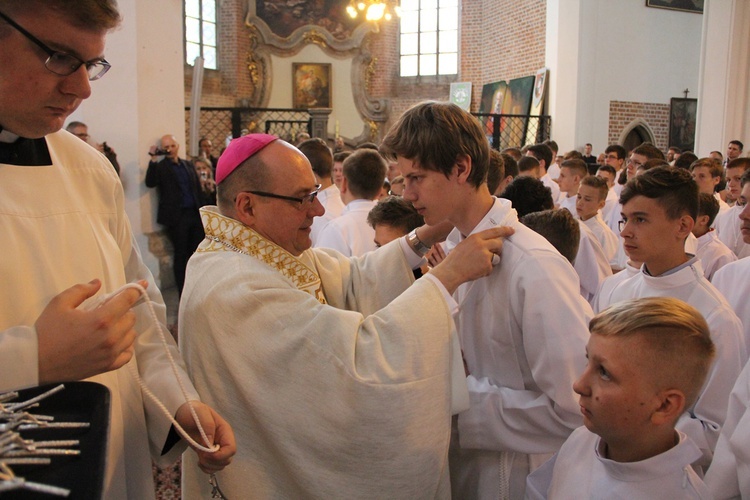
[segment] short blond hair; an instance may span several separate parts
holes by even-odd
[[[679,389],[685,396],[685,409],[690,408],[697,399],[712,363],[715,353],[715,349],[706,320],[695,308],[680,300],[669,297],[653,297],[629,300],[617,303],[606,309],[592,319],[589,326],[592,335],[629,337],[636,336],[645,341],[654,361],[653,365],[660,366],[658,377],[654,377],[654,383],[664,389]]]

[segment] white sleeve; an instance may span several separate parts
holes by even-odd
[[[335,250],[347,257],[352,257],[352,250],[345,240],[343,234],[335,220],[328,223],[320,232],[317,239],[316,248],[327,248]]]
[[[38,385],[39,381],[38,374],[38,343],[36,329],[32,326],[15,326],[0,332],[0,393],[8,391],[21,389]]]

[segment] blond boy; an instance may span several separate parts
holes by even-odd
[[[586,176],[581,180],[577,195],[576,212],[578,217],[594,234],[599,242],[610,265],[614,265],[619,242],[617,237],[606,224],[600,212],[604,207],[609,189],[606,180],[596,176]]]
[[[585,425],[573,433],[554,457],[528,477],[526,498],[708,498],[707,488],[689,465],[701,456],[701,451],[689,437],[674,428],[678,419],[697,399],[715,353],[707,323],[696,309],[677,299],[662,297],[630,300],[616,304],[595,317],[590,324],[591,335],[587,347],[588,365],[573,387],[578,394]]]
[[[563,161],[558,182],[561,192],[559,200],[559,207],[568,209],[572,215],[576,213],[575,205],[576,205],[578,191],[581,180],[588,175],[588,171],[585,161],[578,159],[571,159]]]

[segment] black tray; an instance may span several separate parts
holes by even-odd
[[[53,416],[56,422],[89,422],[91,427],[74,429],[58,428],[21,431],[22,436],[26,439],[42,440],[75,439],[80,440],[79,449],[82,453],[77,456],[53,456],[51,465],[15,465],[11,466],[15,474],[31,481],[71,489],[70,499],[92,499],[101,498],[106,467],[107,440],[109,424],[110,393],[108,388],[100,384],[91,382],[65,382],[65,389],[42,400],[38,407],[30,408],[29,413]],[[1,494],[2,499],[39,499],[48,500],[62,497],[20,489]],[[19,391],[19,397],[12,402],[25,401],[60,384],[53,384]]]

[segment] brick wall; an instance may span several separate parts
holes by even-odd
[[[666,151],[668,147],[669,121],[669,114],[670,108],[669,104],[611,101],[609,109],[609,117],[608,140],[609,144],[618,143],[620,136],[628,125],[639,118],[646,122],[654,135],[655,145],[661,150]]]
[[[236,105],[239,100],[250,96],[252,89],[247,63],[250,45],[247,29],[244,24],[246,4],[246,0],[221,0],[217,5],[219,42],[218,47],[218,70],[204,70],[201,104],[206,107],[215,106],[222,107]],[[185,105],[190,106],[192,93],[193,67],[185,65]]]

